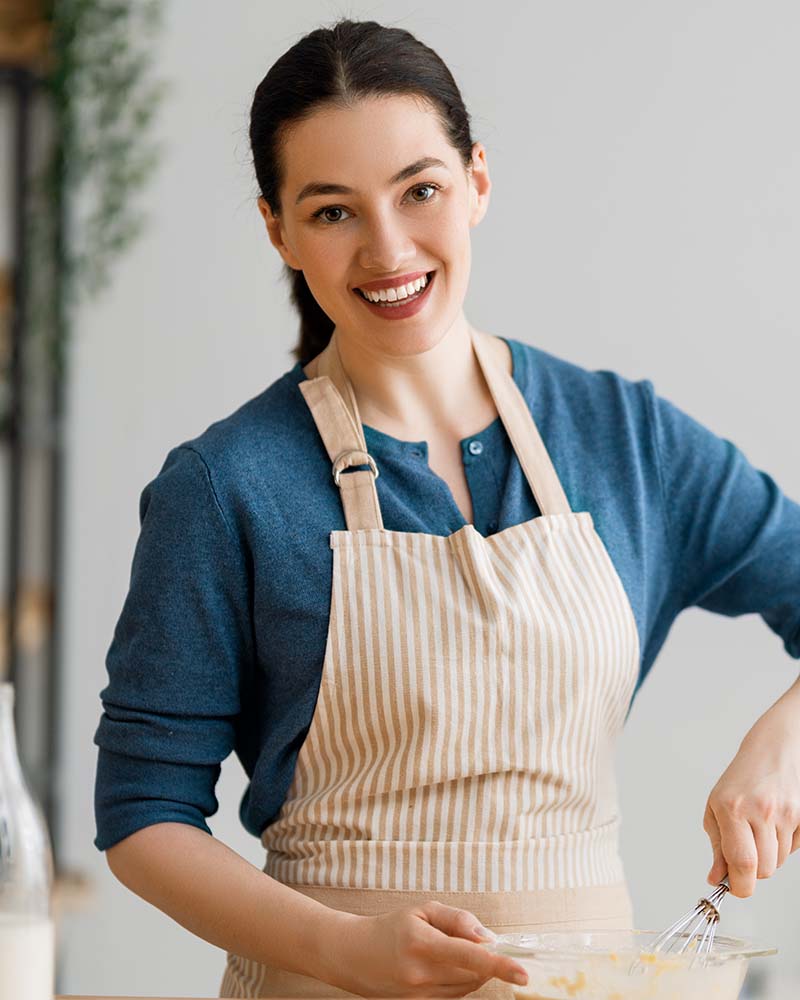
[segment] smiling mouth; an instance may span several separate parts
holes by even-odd
[[[372,305],[387,308],[397,307],[413,301],[424,294],[431,282],[436,270],[425,273],[426,282],[424,286],[412,294],[399,298],[394,301],[384,300],[376,301],[367,297],[363,291],[359,288],[355,288],[354,291],[367,302]]]

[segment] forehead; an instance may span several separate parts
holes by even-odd
[[[393,95],[389,97],[365,99],[348,108],[324,107],[305,120],[292,126],[281,144],[285,183],[288,193],[295,193],[311,181],[340,183],[358,189],[385,185],[390,177],[405,166],[424,156],[436,156],[452,168],[459,156],[447,140],[435,111],[421,99],[410,95]]]

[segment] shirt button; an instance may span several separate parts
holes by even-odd
[[[468,448],[470,454],[475,455],[480,455],[483,450],[483,443],[477,440],[474,440],[469,443]]]

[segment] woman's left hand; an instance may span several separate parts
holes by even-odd
[[[756,722],[743,741],[738,752],[713,789],[707,802],[703,826],[710,839],[714,858],[708,877],[709,883],[717,885],[728,872],[731,894],[743,898],[753,894],[756,879],[769,878],[800,845],[800,679],[786,694]]]

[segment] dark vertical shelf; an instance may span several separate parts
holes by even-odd
[[[48,383],[49,427],[48,433],[50,466],[49,482],[50,492],[47,560],[50,584],[50,627],[47,633],[45,656],[49,680],[46,713],[48,723],[45,729],[47,770],[44,795],[44,807],[55,842],[59,839],[54,832],[59,830],[60,811],[59,790],[63,788],[58,769],[61,736],[63,660],[62,654],[63,620],[63,603],[60,598],[63,578],[64,498],[65,451],[64,446],[64,405],[67,358],[63,346],[66,342],[66,320],[62,262],[64,258],[65,219],[65,203],[63,199],[54,207],[53,256],[55,267],[53,325],[53,342],[58,348],[51,352]],[[54,843],[54,855],[59,869],[59,848]],[[63,157],[63,145],[59,142],[58,155]]]
[[[0,82],[12,93],[14,120],[14,154],[11,205],[12,234],[10,334],[11,342],[7,411],[5,415],[4,430],[9,452],[7,547],[7,679],[16,686],[19,669],[19,659],[14,626],[19,614],[21,489],[21,427],[23,411],[22,389],[25,341],[26,299],[23,276],[23,264],[26,254],[25,206],[27,202],[30,153],[30,113],[31,93],[34,83],[30,71],[19,68],[11,68],[0,75]]]
[[[63,401],[64,359],[32,339],[31,296],[30,212],[35,176],[38,134],[34,128],[34,108],[48,109],[46,80],[34,69],[0,62],[0,95],[10,100],[12,115],[8,148],[12,150],[10,196],[2,208],[10,220],[11,248],[10,271],[11,296],[9,314],[10,343],[5,412],[0,415],[0,448],[7,458],[4,601],[6,606],[4,679],[11,681],[17,690],[16,719],[23,767],[51,831],[56,866],[59,870],[59,808],[57,781],[60,728],[61,625],[59,593],[62,557]],[[63,343],[62,226],[62,205],[54,204],[47,207],[56,214],[52,230],[51,260],[41,262],[51,275],[49,315],[52,319],[46,337],[54,344]],[[26,614],[38,615],[40,638],[36,659],[36,677],[32,680],[20,625]],[[43,554],[33,580],[25,560],[34,537]],[[26,606],[25,586],[37,586],[40,602],[32,609]],[[45,407],[31,399],[31,383],[45,398]],[[49,134],[44,140],[58,148],[58,134]],[[55,113],[49,115],[51,127],[56,121]]]

